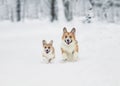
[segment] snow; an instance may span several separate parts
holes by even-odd
[[[5,22],[0,23],[0,86],[120,86],[120,32],[120,25],[116,24],[100,23],[84,24],[77,22],[73,21],[68,23],[64,22],[56,22],[52,23],[46,22],[40,22],[36,21],[30,22],[26,21],[28,22],[13,23]],[[61,54],[60,49],[62,30],[65,25],[70,31],[74,26],[77,30],[76,34],[78,41],[80,50],[79,54],[79,58],[80,58],[78,62],[69,62],[63,63]],[[56,50],[56,58],[53,63],[49,64],[42,62],[42,58],[43,58],[41,53],[42,49],[42,40],[44,39],[48,41],[52,39],[53,41],[54,39],[54,46]]]

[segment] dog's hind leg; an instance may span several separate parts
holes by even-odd
[[[76,44],[75,50],[72,52],[73,56],[73,60],[76,61],[78,60],[78,54],[79,50],[78,47],[79,49],[78,44],[77,46]],[[76,43],[77,44],[77,40]]]
[[[49,58],[48,63],[51,63],[52,59],[50,59]]]
[[[73,57],[73,61],[77,61],[78,59],[78,52],[74,52]]]

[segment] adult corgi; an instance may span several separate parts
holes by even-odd
[[[76,30],[74,27],[69,33],[66,28],[65,26],[63,29],[62,42],[61,48],[62,54],[63,57],[65,61],[77,61],[78,59],[78,42],[77,42],[75,34]]]

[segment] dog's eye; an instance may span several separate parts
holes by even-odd
[[[43,48],[48,48],[46,46]]]
[[[47,48],[50,49],[50,47]]]
[[[64,37],[67,38],[67,36]]]
[[[72,38],[72,36],[68,36],[71,38]]]

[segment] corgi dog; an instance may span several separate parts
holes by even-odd
[[[64,59],[64,61],[77,61],[78,59],[78,50],[79,52],[78,47],[78,43],[75,36],[76,29],[74,27],[69,33],[66,28],[65,26],[63,29],[62,42],[61,47],[62,55]]]
[[[53,40],[52,40],[48,43],[44,40],[42,41],[43,47],[43,51],[42,56],[45,58],[43,59],[47,61],[47,63],[51,63],[51,62],[55,57],[55,51],[53,45]]]

